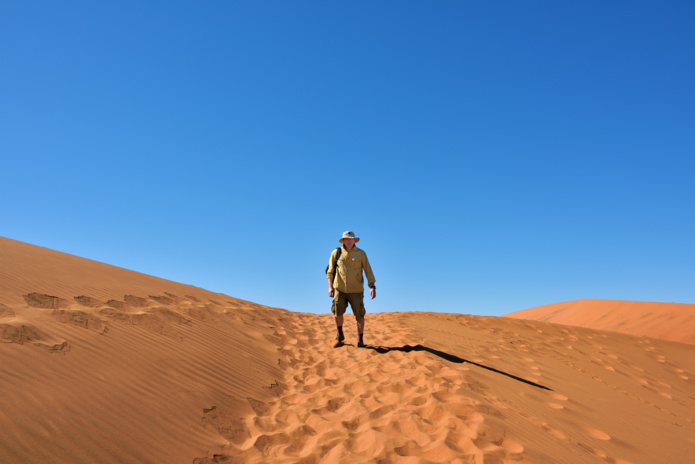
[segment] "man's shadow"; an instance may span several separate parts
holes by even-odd
[[[381,354],[385,354],[392,351],[399,351],[408,353],[414,351],[424,351],[435,355],[449,362],[462,364],[463,363],[468,363],[479,367],[508,377],[520,382],[542,389],[552,391],[550,388],[542,385],[519,377],[497,369],[456,356],[442,351],[436,350],[419,344],[414,346],[406,345],[400,347],[366,346],[366,348],[371,349]]]

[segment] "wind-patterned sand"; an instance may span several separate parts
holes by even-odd
[[[503,318],[416,312],[367,314],[367,349],[355,348],[353,318],[346,318],[347,346],[331,348],[334,328],[330,315],[300,314],[253,304],[222,295],[6,239],[0,239],[0,379],[0,462],[123,463],[303,462],[438,463],[689,463],[695,452],[695,347],[687,344],[595,330]]]

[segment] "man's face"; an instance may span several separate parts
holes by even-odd
[[[344,240],[343,238],[343,243],[346,249],[351,249],[353,246],[354,248],[355,240],[354,238],[353,238],[345,238]]]

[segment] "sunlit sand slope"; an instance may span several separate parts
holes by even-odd
[[[695,304],[660,303],[585,299],[541,306],[512,313],[505,316],[521,319],[542,321],[618,332],[695,344]]]
[[[246,418],[243,438],[239,432],[224,435],[231,441],[217,452],[200,458],[196,463],[298,462],[457,463],[645,463],[689,463],[695,450],[695,347],[678,343],[512,319],[428,313],[387,313],[368,316],[368,348],[358,349],[353,342],[337,349],[330,346],[334,330],[330,316],[298,314],[275,329],[287,375],[277,399],[256,406],[255,413]],[[347,334],[354,339],[354,329]]]
[[[218,430],[235,430],[241,418],[252,411],[251,404],[272,397],[272,385],[282,378],[276,346],[268,340],[274,324],[289,314],[285,311],[267,308],[218,294],[0,237],[0,343],[0,457],[0,463],[187,463],[225,442]],[[212,423],[204,418],[212,411],[227,414],[224,422]]]
[[[0,463],[395,463],[690,463],[695,452],[695,345],[527,320],[420,312],[367,314],[367,348],[356,348],[353,317],[346,317],[347,345],[333,349],[334,326],[332,316],[296,313],[256,305],[218,294],[0,238],[0,430]]]

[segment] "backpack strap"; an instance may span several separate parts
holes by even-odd
[[[334,282],[337,271],[337,264],[342,252],[342,247],[337,247],[336,250],[337,250],[334,265],[334,269],[332,278],[332,282]],[[328,268],[328,267],[327,267],[326,272],[327,274]]]

